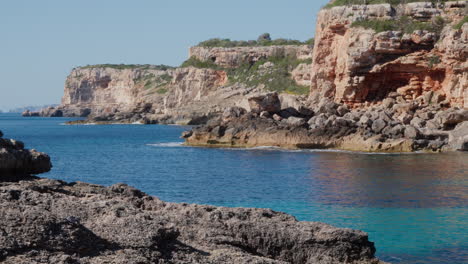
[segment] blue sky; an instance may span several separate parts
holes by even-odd
[[[81,65],[111,63],[180,65],[187,57],[189,47],[209,38],[218,37],[237,39],[256,39],[261,33],[268,32],[275,38],[280,37],[303,40],[309,39],[314,36],[316,14],[329,0],[238,0],[234,1],[216,0],[91,0],[16,0],[0,2],[0,109],[4,110],[21,106],[59,103],[62,95],[65,78],[73,67]]]

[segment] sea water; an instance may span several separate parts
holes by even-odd
[[[80,181],[106,185],[122,182],[133,186],[167,201],[207,204],[221,206],[269,208],[294,215],[299,220],[324,222],[340,227],[359,229],[368,233],[371,241],[375,242],[378,258],[393,263],[468,263],[468,153],[434,154],[373,154],[331,151],[289,151],[271,148],[243,149],[222,149],[184,147],[179,135],[188,127],[153,125],[88,125],[72,126],[63,124],[70,119],[60,118],[26,118],[11,114],[2,114],[0,118],[0,128],[6,137],[24,141],[27,147],[48,153],[54,162],[52,171],[40,176],[70,181]]]

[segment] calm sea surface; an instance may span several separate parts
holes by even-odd
[[[187,127],[171,126],[111,125],[105,126],[68,126],[62,124],[71,119],[59,118],[23,118],[18,115],[0,114],[0,128],[6,137],[24,141],[27,147],[46,152],[52,157],[54,167],[52,171],[41,176],[69,181],[81,181],[106,185],[122,182],[136,187],[167,201],[208,204],[214,205],[268,208],[289,213],[301,220],[324,222],[338,226],[365,230],[376,244],[377,254],[381,259],[393,263],[468,263],[468,153],[440,154],[365,154],[338,152],[288,151],[268,149],[239,150],[181,147],[179,136]]]

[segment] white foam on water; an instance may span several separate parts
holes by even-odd
[[[181,147],[183,146],[183,142],[168,142],[164,143],[161,143],[147,144],[148,146],[159,147]]]
[[[273,151],[301,153],[345,153],[350,154],[371,155],[409,155],[422,154],[425,152],[372,152],[352,151],[348,150],[330,149],[287,149],[275,146],[257,146],[259,147],[245,148],[220,148],[225,150],[242,151]]]

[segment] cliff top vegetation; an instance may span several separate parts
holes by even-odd
[[[186,67],[207,68],[226,71],[229,77],[230,83],[242,83],[250,87],[254,87],[264,84],[266,90],[294,94],[309,94],[309,87],[307,86],[298,85],[291,77],[290,72],[300,64],[302,63],[309,64],[313,62],[310,60],[301,60],[291,56],[283,57],[282,56],[278,57],[273,56],[273,57],[264,58],[252,64],[250,63],[244,63],[236,68],[224,68],[210,61],[202,61],[193,56],[183,63],[181,67]]]
[[[353,22],[351,26],[354,27],[362,27],[372,29],[377,32],[392,31],[400,31],[406,33],[412,33],[417,30],[424,30],[435,33],[440,34],[440,33],[447,22],[441,17],[437,17],[431,21],[427,22],[416,21],[407,16],[403,16],[396,19],[390,20],[379,20],[375,19],[367,20],[362,20]]]
[[[393,5],[404,4],[415,2],[426,2],[441,3],[450,1],[448,0],[335,0],[326,5],[325,8],[329,8],[337,6],[354,5],[362,5],[383,4],[389,4]]]
[[[272,39],[269,33],[265,33],[260,35],[257,40],[247,40],[249,41],[241,40],[239,41],[227,39],[215,38],[204,41],[196,45],[198,47],[248,47],[271,46],[296,45],[314,45],[314,38],[304,41],[294,40],[282,38]]]
[[[137,64],[97,64],[95,65],[89,65],[78,67],[76,68],[82,69],[103,68],[109,68],[122,70],[125,69],[141,69],[148,70],[146,69],[162,70],[166,70],[174,68],[174,67],[166,65],[159,65],[141,64],[143,65]]]

